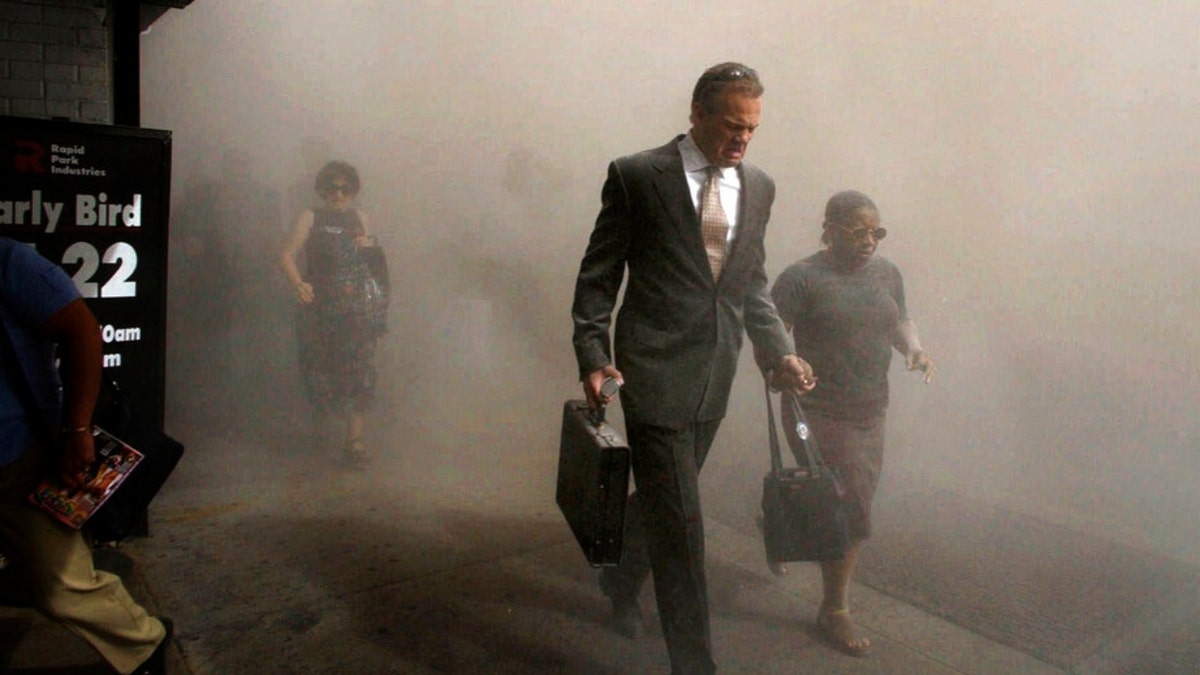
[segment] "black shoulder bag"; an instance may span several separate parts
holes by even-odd
[[[848,546],[847,511],[841,479],[835,467],[826,466],[796,396],[787,392],[780,393],[781,404],[790,407],[797,421],[796,434],[805,452],[793,454],[805,457],[807,466],[783,468],[770,387],[765,385],[769,430],[771,468],[764,478],[762,502],[764,540],[768,559],[775,562],[818,561],[842,558]]]

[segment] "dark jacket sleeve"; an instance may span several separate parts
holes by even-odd
[[[573,342],[581,380],[594,371],[612,363],[610,330],[613,310],[624,275],[628,251],[631,212],[627,190],[617,162],[609,164],[607,177],[602,192],[602,205],[581,264],[576,283],[572,312],[574,325]]]
[[[784,326],[768,289],[769,280],[765,270],[765,224],[763,235],[754,239],[756,263],[746,287],[744,302],[744,323],[746,332],[753,346],[757,365],[764,370],[775,366],[786,355],[794,353],[794,346],[791,338]],[[768,194],[764,202],[767,206],[773,203],[775,188],[774,183],[765,173],[755,171],[759,180]],[[769,220],[769,211],[763,219],[764,224]]]

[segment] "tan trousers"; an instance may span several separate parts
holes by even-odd
[[[150,656],[166,634],[163,625],[135,602],[116,575],[94,569],[91,549],[80,533],[62,524],[26,501],[38,481],[39,453],[35,448],[14,462],[0,468],[0,532],[8,541],[13,560],[28,581],[34,605],[43,614],[59,622],[84,639],[120,674],[130,673]]]

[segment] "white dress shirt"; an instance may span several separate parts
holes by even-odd
[[[693,205],[699,215],[703,187],[707,177],[707,168],[710,163],[688,133],[678,144],[680,153],[688,183]],[[721,174],[719,186],[721,204],[729,224],[729,229],[726,240],[726,252],[735,235],[741,186],[739,173],[736,167],[720,168]]]

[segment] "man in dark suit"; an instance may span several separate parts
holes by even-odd
[[[708,68],[695,85],[691,107],[691,130],[663,146],[612,161],[602,193],[602,205],[577,277],[573,308],[574,346],[586,397],[594,407],[609,403],[600,386],[609,377],[619,382],[636,488],[628,509],[625,553],[619,566],[604,570],[600,585],[612,603],[616,630],[633,639],[643,633],[637,596],[647,573],[652,570],[660,618],[675,674],[714,673],[711,651],[698,475],[725,412],[745,329],[762,367],[773,371],[774,385],[801,393],[814,386],[811,368],[798,357],[768,293],[763,238],[774,195],[774,183],[763,171],[741,161],[760,120],[763,86],[753,69],[733,62]],[[611,345],[609,331],[612,314],[626,270],[629,274]]]

